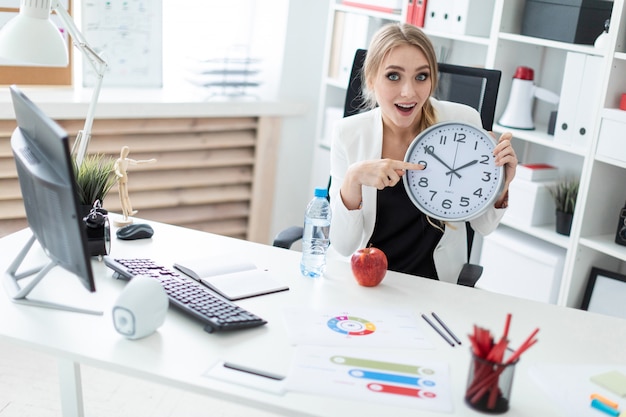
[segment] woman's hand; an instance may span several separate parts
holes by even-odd
[[[495,203],[496,208],[506,208],[508,205],[508,191],[509,185],[515,176],[518,159],[511,143],[512,135],[509,131],[501,135],[497,144],[494,150],[495,162],[496,166],[504,166],[505,180],[503,191],[501,195]]]
[[[424,165],[389,159],[380,159],[376,160],[368,160],[355,163],[349,167],[345,178],[341,188],[341,196],[345,206],[351,210],[360,208],[362,199],[362,186],[370,186],[380,190],[386,187],[391,187],[396,185],[407,170],[420,170],[424,169]]]

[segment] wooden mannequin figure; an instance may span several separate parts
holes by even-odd
[[[127,225],[132,223],[132,219],[129,218],[136,214],[138,210],[134,210],[133,211],[128,192],[128,179],[127,170],[130,165],[135,165],[147,163],[152,163],[156,162],[156,159],[142,160],[135,160],[128,158],[129,150],[129,146],[123,146],[120,153],[120,157],[116,161],[114,165],[115,174],[118,178],[118,188],[122,210],[123,220],[114,222],[119,226]]]

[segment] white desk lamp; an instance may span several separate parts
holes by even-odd
[[[62,6],[59,0],[21,0],[19,15],[7,22],[0,31],[0,57],[7,63],[32,66],[67,66],[69,62],[68,53],[64,39],[59,29],[50,19],[50,11],[54,10],[64,24],[75,45],[84,55],[96,73],[96,79],[83,130],[78,132],[72,151],[75,155],[77,166],[81,166],[84,159],[91,136],[91,130],[104,73],[107,68],[107,64],[88,44],[68,13]]]

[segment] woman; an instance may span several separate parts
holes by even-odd
[[[333,249],[347,257],[358,248],[372,245],[384,251],[388,257],[389,269],[454,283],[467,257],[466,230],[463,223],[443,223],[427,217],[414,206],[407,195],[401,180],[406,170],[424,169],[421,165],[404,162],[404,157],[409,146],[416,136],[431,125],[445,121],[458,121],[481,126],[480,114],[471,107],[456,103],[439,101],[431,97],[437,85],[437,61],[432,43],[420,29],[408,24],[391,24],[383,27],[375,34],[369,47],[363,70],[363,93],[370,111],[343,119],[335,126],[331,148],[331,184],[330,197],[333,213],[330,237]],[[496,165],[505,166],[505,183],[503,191],[492,208],[470,222],[473,229],[484,235],[494,231],[507,207],[508,187],[515,174],[517,159],[510,142],[511,133],[501,135],[494,152]]]

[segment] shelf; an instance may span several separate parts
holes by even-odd
[[[527,130],[508,128],[495,123],[492,131],[499,133],[510,132],[513,134],[514,138],[541,145],[546,147],[576,155],[585,156],[588,151],[584,148],[578,148],[556,142],[555,143],[554,136],[547,134],[547,126],[537,125],[535,130]]]
[[[625,161],[613,159],[605,156],[597,156],[596,155],[595,160],[601,162],[621,168],[622,168],[626,169],[626,163]]]
[[[502,40],[539,46],[573,52],[578,52],[586,54],[604,56],[605,50],[601,49],[597,49],[589,45],[571,44],[573,43],[562,42],[539,38],[532,37],[516,34],[502,32],[497,36]]]
[[[455,41],[481,45],[488,46],[490,42],[489,38],[474,36],[463,35],[440,32],[424,29],[423,31],[430,37],[436,37]]]
[[[334,4],[334,10],[349,13],[359,14],[363,14],[371,17],[383,19],[391,21],[402,21],[402,13],[387,13],[365,8],[363,8],[352,6],[348,6],[340,4]]]
[[[626,53],[622,52],[616,52],[614,56],[615,59],[624,60],[626,61]]]
[[[508,227],[522,232],[540,239],[560,247],[567,249],[569,245],[569,236],[560,235],[555,232],[555,224],[551,224],[539,226],[523,226],[505,218],[502,219],[501,224]]]
[[[622,261],[626,261],[626,247],[618,245],[614,242],[615,238],[615,234],[609,234],[605,235],[601,235],[588,237],[585,238],[581,237],[579,241],[581,245],[582,245],[618,259]]]

